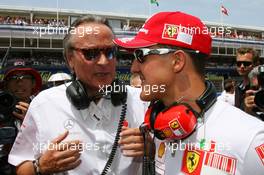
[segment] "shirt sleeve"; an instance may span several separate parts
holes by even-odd
[[[16,138],[10,153],[9,156],[9,163],[15,166],[16,166],[27,160],[34,160],[37,156],[35,157],[39,151],[41,145],[38,144],[37,139],[38,130],[37,127],[35,120],[34,120],[31,112],[30,109],[29,109],[25,118],[21,126],[21,130],[19,132]]]
[[[264,131],[261,131],[263,132],[257,134],[253,140],[247,152],[244,160],[245,160],[243,168],[243,173],[240,175],[247,175],[251,174],[258,175],[263,175],[264,173]]]

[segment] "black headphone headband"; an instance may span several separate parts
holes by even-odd
[[[214,85],[211,81],[207,80],[205,82],[206,86],[206,90],[203,93],[196,101],[197,104],[200,108],[202,112],[206,112],[216,101],[217,100],[217,96],[216,89]]]

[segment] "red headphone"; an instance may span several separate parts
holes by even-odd
[[[171,105],[167,107],[159,100],[152,103],[146,113],[144,123],[150,130],[154,132],[154,136],[161,140],[176,140],[185,138],[194,132],[197,125],[197,119],[203,116],[202,114],[208,110],[215,102],[217,98],[215,86],[210,81],[206,81],[206,89],[202,95],[195,101],[201,109],[202,112],[200,114],[194,110],[191,106],[186,103],[178,103],[176,102]]]

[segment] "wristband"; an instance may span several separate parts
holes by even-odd
[[[41,175],[40,170],[39,164],[39,160],[40,158],[33,160],[32,164],[33,163],[34,170],[36,175]]]

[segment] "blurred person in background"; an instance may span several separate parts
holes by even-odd
[[[13,66],[15,67],[7,68],[5,72],[3,81],[4,85],[4,90],[11,93],[12,94],[17,98],[18,102],[16,106],[19,112],[13,112],[13,115],[18,118],[18,119],[23,120],[27,111],[29,104],[34,97],[36,95],[39,93],[42,85],[42,79],[38,71],[33,68],[24,66]]]
[[[255,67],[248,75],[250,82],[250,89],[245,92],[245,96],[244,103],[245,104],[244,108],[246,112],[258,118],[263,121],[264,121],[264,65],[260,65],[260,66]]]
[[[235,93],[234,95],[235,89],[235,81],[232,79],[227,79],[225,80],[224,81],[224,90],[218,98],[219,99],[224,101],[234,106],[235,98]]]
[[[256,66],[259,64],[259,55],[257,51],[252,48],[247,48],[244,47],[237,49],[236,60],[236,67],[238,74],[242,77],[242,81],[238,83],[235,89],[235,106],[243,110],[244,110],[244,104],[245,92],[250,89],[250,84],[248,76],[249,72]]]
[[[136,73],[133,73],[131,76],[130,80],[130,84],[132,87],[141,88],[141,82],[142,84],[140,77],[140,75]]]
[[[70,81],[72,78],[69,74],[65,73],[54,73],[56,74],[52,74],[49,78],[47,84],[48,82],[48,87],[52,87],[62,85],[60,84],[64,84]]]
[[[1,86],[1,94],[0,111],[1,115],[0,120],[0,175],[11,175],[15,174],[15,169],[12,165],[8,164],[8,155],[13,144],[16,136],[18,132],[21,128],[22,121],[23,121],[27,111],[30,103],[32,99],[40,90],[42,82],[40,74],[34,69],[29,67],[15,65],[15,66],[7,68],[4,72],[4,77]]]

